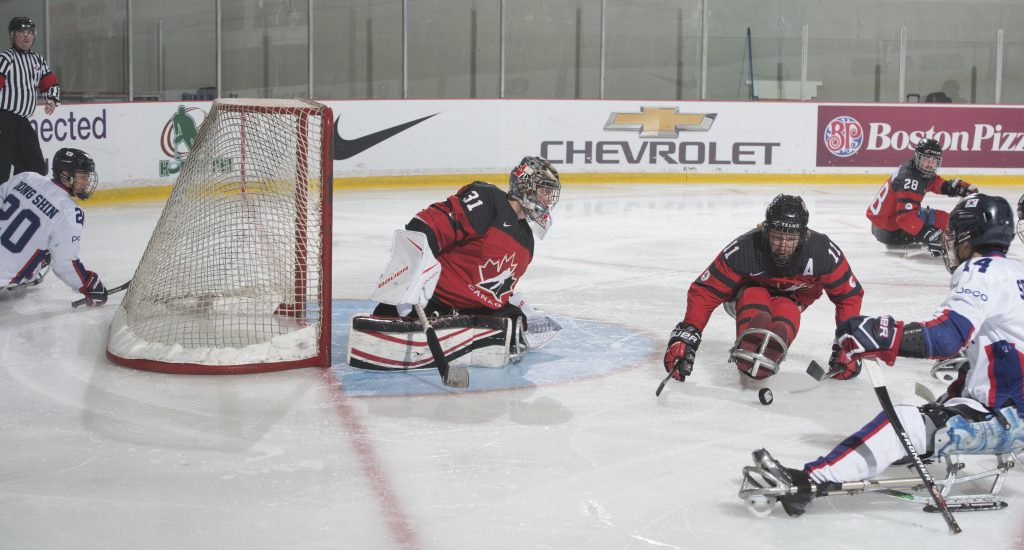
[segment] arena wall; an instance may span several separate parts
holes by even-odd
[[[374,101],[328,101],[336,120],[334,187],[454,185],[472,178],[503,181],[508,169],[526,154],[547,156],[560,170],[566,183],[607,182],[676,183],[878,183],[909,155],[920,137],[937,137],[946,150],[942,174],[946,177],[960,176],[983,185],[1024,183],[1024,106],[990,106],[943,104],[823,104],[799,102],[586,101],[561,100],[382,100]],[[67,104],[48,117],[39,109],[33,119],[46,159],[61,147],[79,147],[96,157],[102,188],[96,197],[114,200],[166,196],[188,154],[187,140],[179,138],[171,119],[180,109],[199,126],[210,108],[210,102]]]

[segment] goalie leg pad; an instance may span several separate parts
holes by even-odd
[[[349,342],[348,363],[354,367],[375,370],[435,369],[435,364],[419,321],[364,315],[356,315],[352,320]],[[457,315],[430,320],[450,366],[456,367],[465,366],[500,368],[505,366],[509,359],[509,345],[512,334],[511,321],[507,318],[485,316]]]

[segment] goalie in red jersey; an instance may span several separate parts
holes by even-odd
[[[925,247],[935,257],[942,255],[942,235],[947,226],[949,217],[948,212],[920,206],[927,191],[952,197],[962,197],[979,192],[976,186],[960,179],[945,180],[935,173],[942,164],[942,149],[938,141],[927,138],[919,141],[915,148],[914,156],[903,163],[892,173],[865,212],[872,225],[872,233],[878,241],[893,249]]]
[[[836,306],[836,325],[860,313],[863,291],[841,250],[826,235],[808,229],[809,212],[800,196],[780,194],[773,199],[767,208],[764,222],[727,245],[711,264],[689,287],[684,318],[671,333],[664,359],[664,366],[674,379],[682,381],[691,374],[703,331],[714,309],[724,303],[736,320],[736,339],[729,358],[743,374],[755,379],[764,379],[776,373],[799,329],[801,312],[825,293]],[[860,369],[859,361],[849,361],[835,378],[846,379],[856,376]],[[834,349],[830,364],[835,366],[839,356]]]
[[[422,210],[395,236],[392,257],[371,298],[379,302],[371,317],[353,320],[353,333],[387,333],[391,327],[404,332],[413,307],[418,304],[430,316],[449,357],[473,347],[485,347],[483,340],[498,331],[505,334],[505,357],[520,341],[528,347],[539,347],[560,330],[556,322],[532,309],[514,291],[533,259],[535,236],[542,238],[552,223],[551,211],[558,202],[561,186],[557,170],[544,158],[527,156],[510,172],[508,192],[489,183],[478,181],[464,186],[455,194]],[[406,340],[393,354],[385,349],[390,344],[380,339],[360,343],[350,355],[350,363],[367,368],[415,368],[432,366],[432,362],[400,359]],[[481,336],[461,336],[460,329],[471,329]],[[451,343],[444,340],[446,327],[454,330]],[[380,320],[400,318],[398,324]]]

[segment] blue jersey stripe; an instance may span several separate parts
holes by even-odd
[[[973,335],[975,328],[967,318],[955,311],[946,309],[940,317],[925,324],[923,328],[923,333],[925,344],[925,356],[933,358],[946,358],[954,356],[969,343]]]
[[[869,439],[886,426],[889,425],[889,420],[884,411],[881,412],[858,431],[845,439],[840,443],[827,455],[811,462],[805,464],[804,470],[809,473],[817,469],[833,465],[846,456],[855,451],[864,444]]]
[[[1019,411],[1024,415],[1024,355],[1009,342],[1002,340],[985,347],[985,351],[990,361],[990,378],[992,385],[992,391],[990,391],[990,402],[986,404],[992,408],[1000,408],[1008,400],[1014,402]]]

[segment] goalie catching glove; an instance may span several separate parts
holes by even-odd
[[[89,271],[82,287],[78,289],[85,297],[87,305],[91,307],[99,306],[105,304],[108,296],[108,292],[96,273]]]
[[[667,372],[671,373],[672,378],[683,382],[692,372],[696,352],[700,344],[702,336],[700,329],[690,323],[680,322],[671,333],[664,359],[664,366]]]
[[[889,366],[893,365],[898,354],[903,333],[904,322],[897,321],[890,315],[876,317],[854,316],[839,324],[836,331],[836,338],[834,346],[838,348],[835,354],[835,360],[845,365],[857,360],[879,358]]]
[[[400,316],[408,316],[416,303],[424,307],[433,294],[441,274],[441,267],[429,247],[426,235],[420,232],[404,230],[396,230],[393,240],[391,259],[381,276],[370,298],[378,302],[395,305]]]

